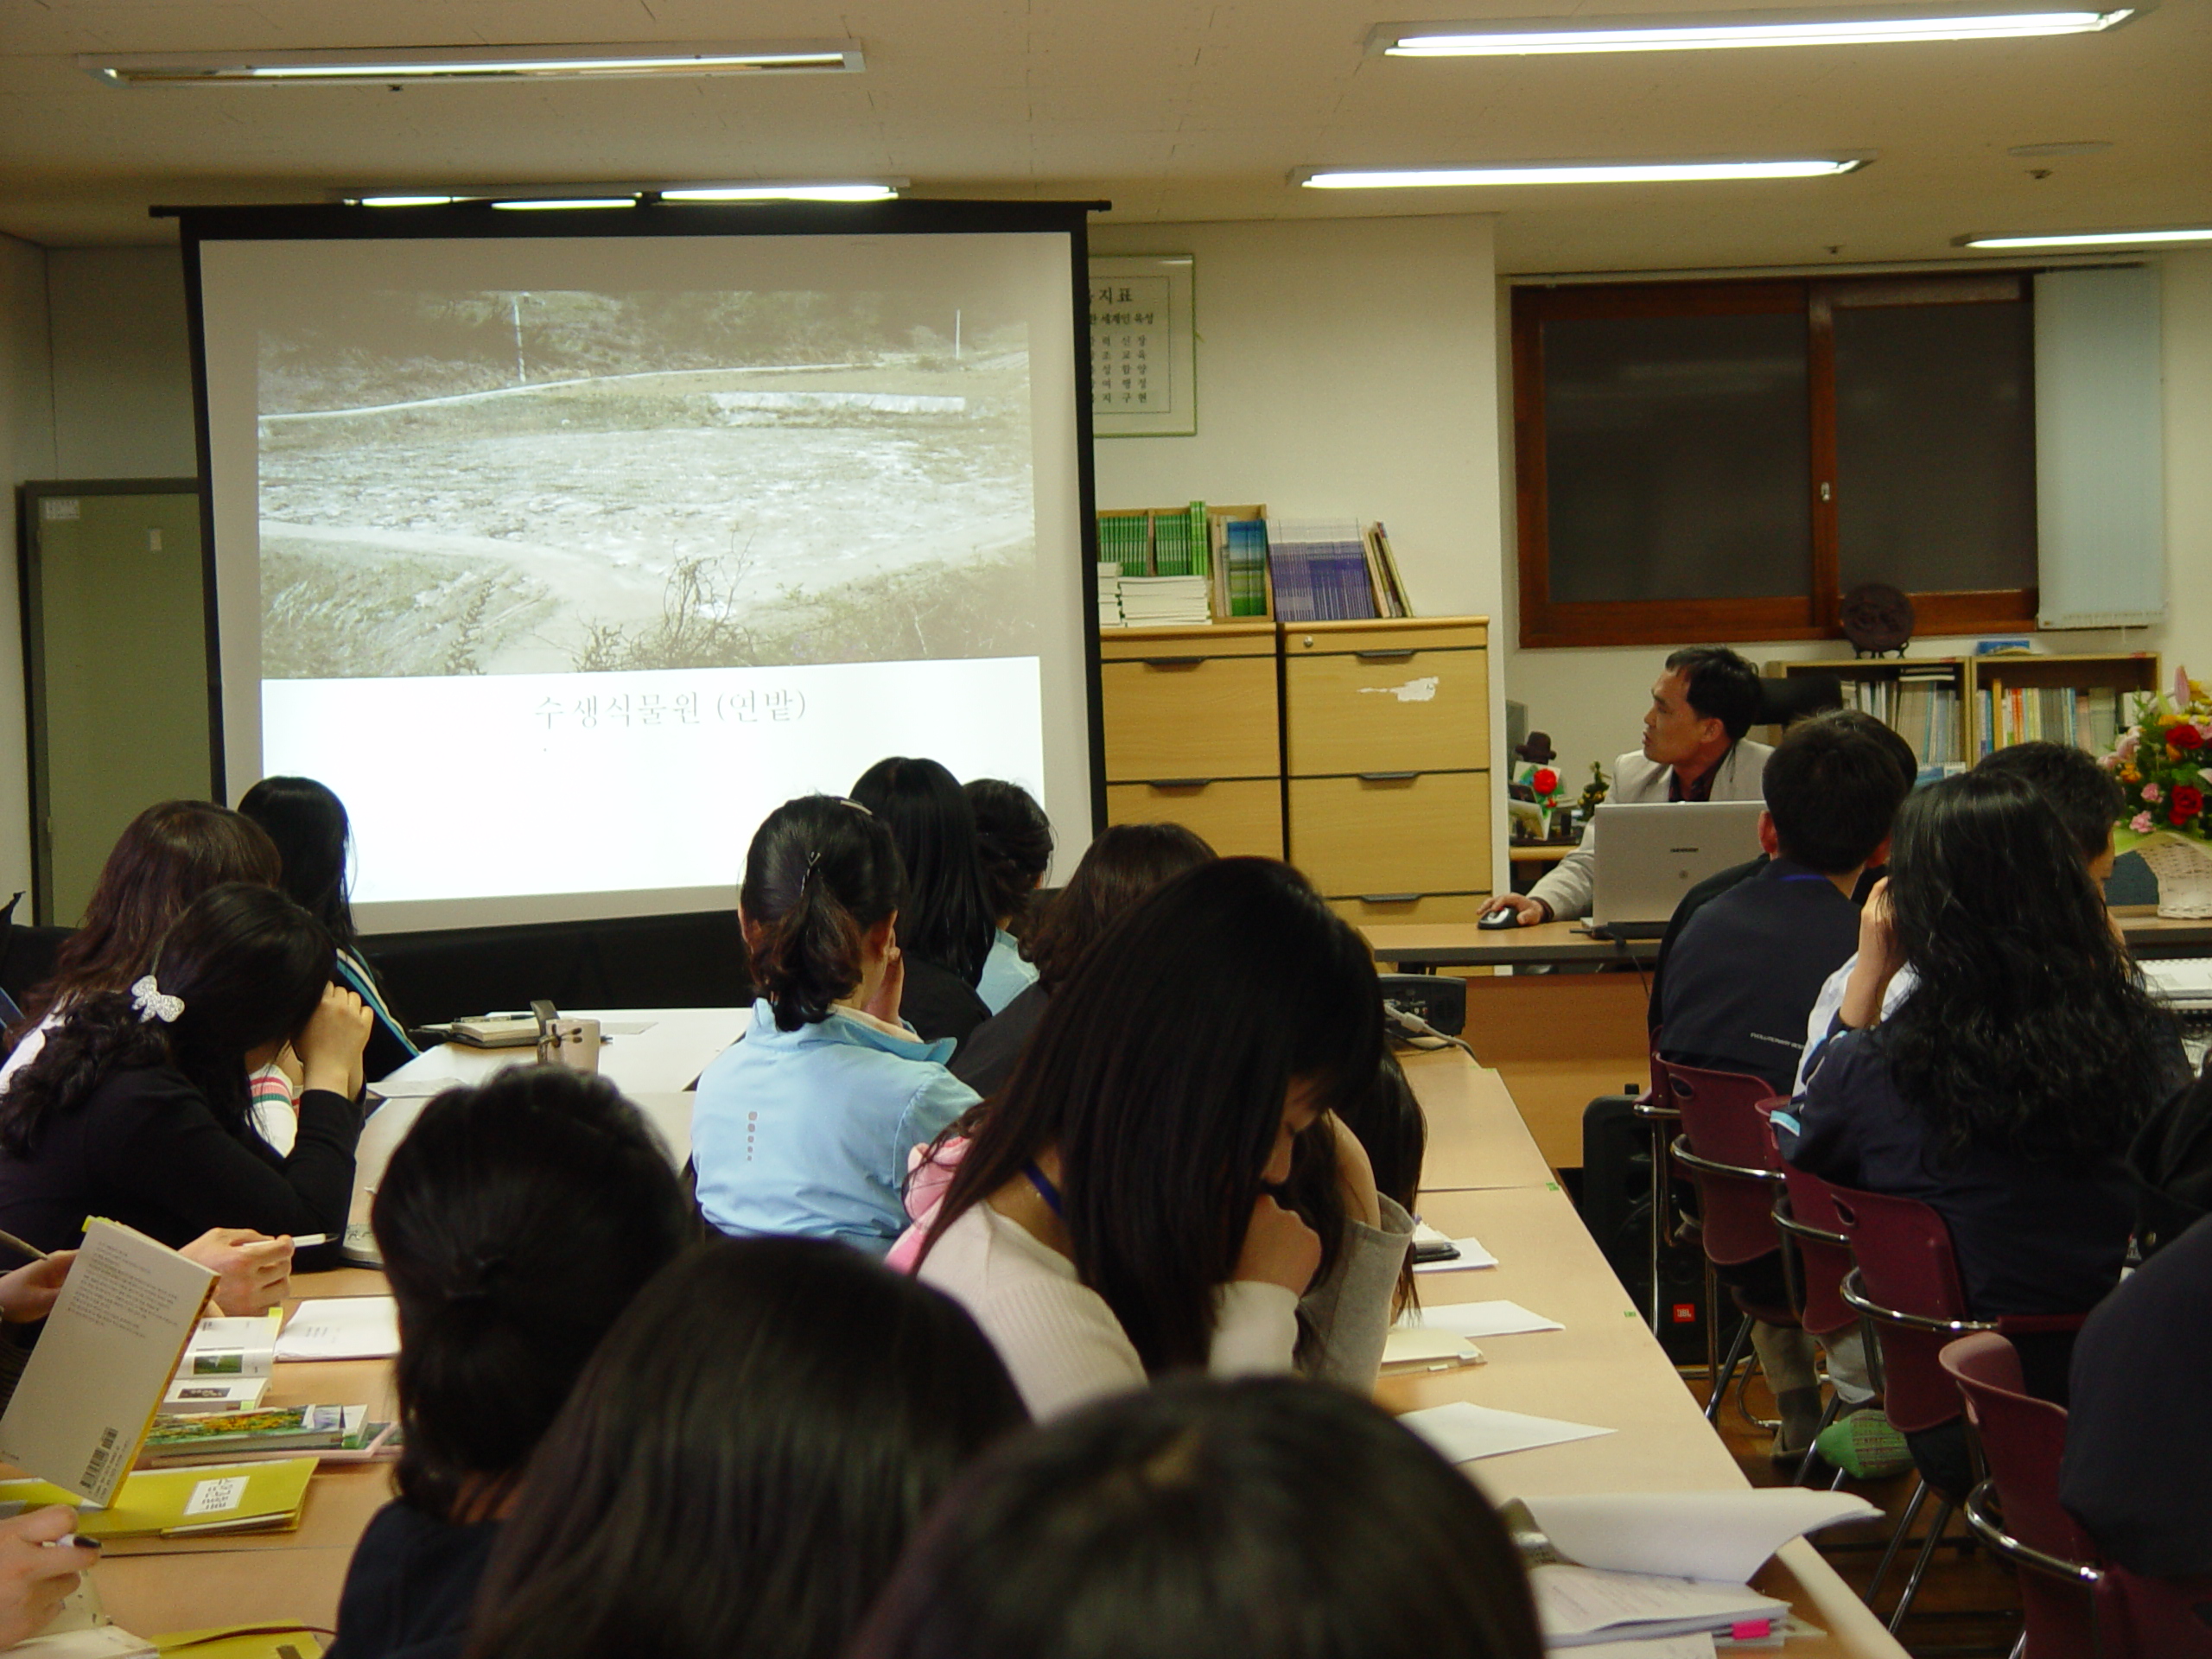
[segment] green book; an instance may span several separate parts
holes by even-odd
[[[1186,514],[1155,516],[1153,522],[1154,573],[1162,576],[1192,575],[1190,525]]]

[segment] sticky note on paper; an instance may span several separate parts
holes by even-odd
[[[243,1475],[213,1478],[196,1483],[182,1510],[183,1516],[188,1519],[236,1510],[244,1501],[249,1481]]]

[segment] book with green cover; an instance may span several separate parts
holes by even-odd
[[[1190,519],[1185,514],[1162,514],[1153,517],[1153,534],[1154,571],[1158,576],[1183,576],[1193,574]]]
[[[219,1461],[233,1453],[284,1451],[302,1452],[338,1448],[367,1421],[367,1408],[312,1405],[199,1415],[164,1415],[157,1418],[146,1440],[142,1457],[148,1466],[166,1466],[186,1461]]]

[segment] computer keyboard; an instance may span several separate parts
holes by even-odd
[[[2145,962],[2139,964],[2150,993],[2177,1013],[2182,1023],[2184,1046],[2191,1069],[2202,1069],[2208,1052],[2212,1052],[2212,958],[2183,958]]]

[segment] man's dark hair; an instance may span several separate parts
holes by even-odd
[[[1685,674],[1687,701],[1700,717],[1719,719],[1732,742],[1741,739],[1757,718],[1762,700],[1758,670],[1738,653],[1722,646],[1692,646],[1676,650],[1665,659],[1665,669]]]
[[[1889,833],[1893,817],[1910,789],[1912,775],[1903,768],[1890,746],[1866,727],[1879,724],[1868,716],[1829,715],[1801,721],[1788,732],[1767,764],[1762,789],[1783,856],[1827,875],[1846,873],[1863,866]]]
[[[2020,779],[2033,787],[2056,811],[2086,861],[2100,857],[2110,846],[2113,825],[2121,815],[2125,797],[2116,779],[2086,752],[2069,744],[2040,740],[2018,743],[1992,753],[1977,764],[1976,771],[2002,773]]]

